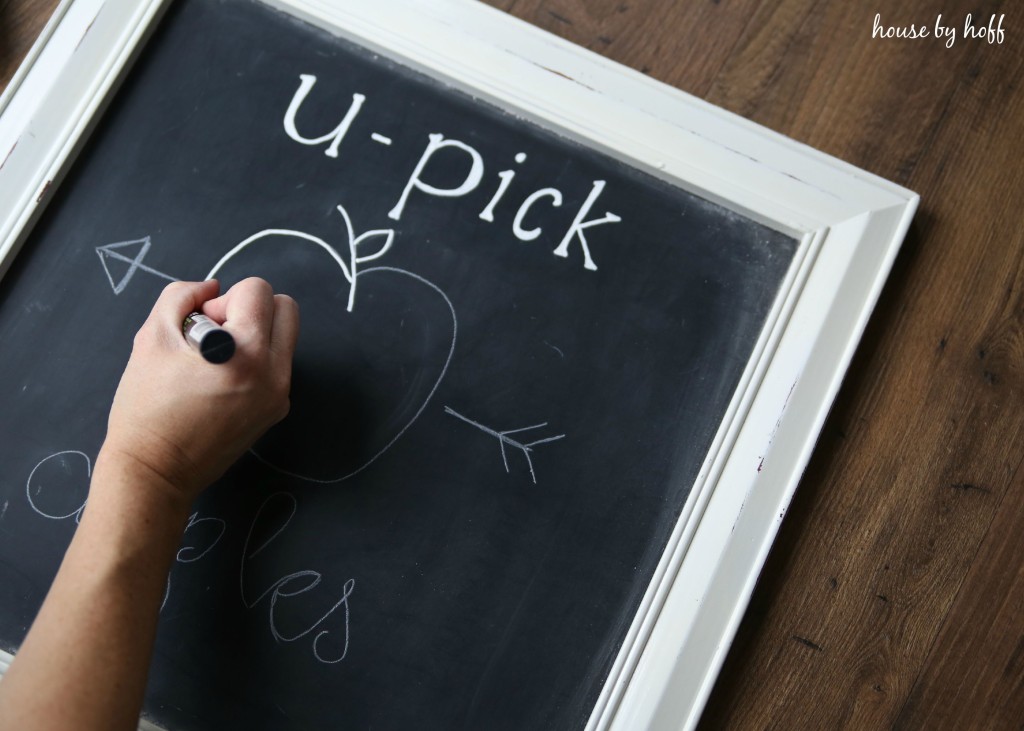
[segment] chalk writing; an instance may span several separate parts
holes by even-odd
[[[319,585],[323,577],[318,571],[308,569],[297,571],[284,576],[271,583],[263,592],[251,599],[247,590],[246,569],[250,561],[265,550],[285,531],[295,514],[298,503],[292,493],[280,492],[271,495],[261,504],[250,526],[243,549],[240,571],[240,591],[243,604],[247,609],[252,609],[269,596],[269,607],[268,618],[271,635],[279,642],[293,642],[308,635],[319,627],[338,610],[342,609],[343,645],[340,655],[330,659],[321,654],[320,641],[333,630],[322,629],[314,636],[311,647],[314,656],[320,663],[333,664],[346,658],[349,648],[350,624],[349,601],[355,586],[355,579],[348,579],[343,585],[341,597],[312,624],[304,630],[289,635],[281,631],[277,611],[278,600],[298,597],[312,590]],[[250,550],[254,532],[270,534],[261,543]],[[286,513],[282,520],[279,514],[282,506]],[[277,503],[278,507],[271,509],[272,503]]]
[[[271,460],[266,458],[254,449],[249,451],[259,460],[283,474],[313,483],[326,484],[341,482],[349,479],[365,470],[382,456],[402,437],[421,415],[433,397],[448,371],[455,349],[458,330],[457,316],[452,302],[442,289],[432,282],[412,272],[399,268],[378,266],[363,271],[360,276],[366,276],[371,274],[382,275],[389,273],[407,277],[428,287],[443,299],[451,316],[451,341],[440,372],[420,406],[412,416],[386,444],[357,468],[341,476],[324,479],[284,469]]]
[[[151,248],[152,243],[150,236],[144,238],[98,246],[95,249],[115,295],[119,295],[139,270],[170,281],[178,281],[177,278],[142,264],[144,258]],[[112,260],[128,265],[127,269],[116,282],[108,262]],[[128,256],[122,251],[137,246],[137,254],[133,257]]]
[[[199,517],[199,512],[190,515],[184,531],[184,539],[185,545],[176,552],[176,561],[180,563],[192,563],[204,557],[217,545],[223,536],[226,529],[226,522],[222,519],[210,517]],[[211,534],[207,531],[202,531],[197,544],[191,543],[189,531],[204,525],[211,526],[216,530]],[[171,577],[169,573],[167,580],[165,592],[160,608],[162,612],[168,600],[171,590]],[[206,545],[202,545],[205,539]]]
[[[401,221],[413,192],[437,198],[462,198],[477,190],[485,177],[486,164],[482,154],[473,146],[439,132],[427,134],[427,142],[388,215],[394,221]],[[328,145],[324,154],[337,159],[339,149],[351,125],[367,101],[367,95],[354,93],[347,112],[339,125],[333,130],[318,137],[304,137],[296,129],[296,117],[317,81],[315,75],[299,74],[300,83],[285,112],[283,123],[287,137],[304,145]],[[584,268],[593,272],[598,268],[584,231],[598,226],[622,222],[621,216],[609,211],[598,217],[587,218],[605,188],[606,180],[593,181],[590,192],[552,253],[558,257],[568,258],[570,249],[577,241],[582,254]],[[512,232],[521,241],[534,241],[544,233],[540,227],[524,228],[524,222],[533,206],[540,200],[548,198],[552,207],[561,207],[564,195],[560,189],[545,187],[531,193],[524,198],[512,216]],[[449,187],[441,187],[427,182],[429,168],[435,159],[444,159],[448,165],[454,160],[453,155],[465,157],[466,171],[461,181]],[[486,206],[477,216],[490,224],[496,221],[496,210],[508,192],[516,174],[514,168],[497,172],[498,183]],[[389,147],[393,139],[375,131],[370,139]],[[527,158],[527,153],[519,152],[514,157],[516,164],[523,164]]]
[[[292,139],[304,145],[317,145],[328,141],[331,143],[325,152],[327,156],[337,158],[340,145],[361,108],[366,97],[361,94],[353,94],[352,102],[346,114],[337,128],[320,137],[314,138],[303,137],[296,128],[296,116],[302,104],[316,82],[316,76],[304,74],[300,76],[300,86],[293,98],[285,114],[284,123],[285,132]]]
[[[441,134],[433,133],[428,135],[428,143],[409,179],[395,207],[388,214],[389,218],[399,221],[411,191],[415,189],[433,196],[444,197],[460,197],[476,189],[483,177],[484,167],[482,156],[474,148],[457,140],[447,139]],[[461,150],[469,155],[471,164],[465,178],[458,186],[451,188],[439,188],[422,181],[422,175],[429,162],[437,152],[447,148]]]
[[[379,259],[391,249],[395,239],[395,229],[373,229],[357,234],[351,216],[342,204],[335,206],[343,221],[346,234],[347,261],[328,241],[299,230],[279,228],[265,229],[244,239],[224,254],[206,275],[206,279],[214,279],[226,265],[258,241],[278,237],[292,243],[301,242],[312,244],[324,251],[339,268],[343,277],[350,285],[347,309],[352,314],[355,309],[358,279],[362,276],[397,275],[427,287],[443,300],[451,317],[451,340],[440,372],[425,398],[413,415],[384,446],[357,467],[346,474],[326,479],[318,478],[286,470],[258,453],[255,449],[249,451],[259,460],[283,474],[316,483],[332,483],[346,480],[363,471],[383,455],[412,425],[421,415],[447,373],[455,348],[458,326],[455,309],[448,295],[434,283],[415,273],[394,267],[378,266],[361,270],[361,265]],[[150,237],[133,241],[96,247],[108,279],[116,294],[123,290],[137,270],[147,271],[173,281],[177,279],[140,263],[151,246]],[[129,271],[116,282],[107,265],[105,257],[129,263]],[[132,244],[141,247],[135,257],[131,259],[117,250]],[[379,242],[377,248],[367,253],[362,253],[371,241]]]
[[[464,416],[446,406],[445,412],[498,439],[501,453],[506,472],[510,472],[505,446],[506,444],[523,452],[530,470],[531,477],[534,483],[537,483],[536,475],[530,455],[533,447],[540,444],[551,442],[565,438],[564,434],[524,443],[510,438],[508,435],[520,433],[547,426],[547,422],[527,427],[499,432]]]
[[[351,218],[344,206],[338,204],[337,209],[344,221],[348,241],[349,263],[345,262],[337,250],[324,240],[301,231],[286,229],[267,229],[250,236],[228,251],[214,266],[207,275],[207,279],[213,279],[225,265],[252,244],[267,237],[278,236],[312,243],[324,250],[338,266],[350,287],[348,311],[353,312],[355,304],[356,284],[359,276],[395,274],[426,286],[443,299],[451,317],[451,341],[440,373],[421,405],[413,415],[385,445],[357,468],[346,474],[328,479],[318,478],[284,469],[254,449],[250,452],[267,465],[286,475],[317,483],[333,483],[346,480],[361,472],[372,464],[397,442],[419,417],[430,401],[447,372],[454,352],[457,337],[458,323],[454,307],[450,299],[442,289],[432,282],[419,275],[400,268],[379,266],[363,270],[359,268],[361,264],[378,259],[392,247],[395,234],[394,229],[375,229],[356,235]],[[383,239],[383,243],[372,254],[358,255],[359,248],[372,239]]]
[[[604,180],[594,181],[592,189],[559,245],[553,253],[557,256],[568,257],[568,249],[573,240],[578,239],[584,255],[585,268],[596,271],[597,267],[592,258],[587,241],[583,234],[584,229],[607,223],[616,223],[622,220],[618,215],[607,211],[602,218],[585,220],[591,208],[604,189],[606,184]]]
[[[561,207],[563,199],[561,193],[555,188],[545,188],[535,192],[526,198],[520,207],[513,221],[513,234],[522,241],[530,241],[539,237],[542,231],[540,227],[527,230],[522,228],[523,221],[531,206],[542,197],[548,197],[552,198],[551,206],[556,207]]]
[[[207,535],[206,540],[208,544],[204,547],[190,544],[184,546],[176,553],[176,561],[183,563],[191,563],[197,561],[207,554],[221,539],[226,529],[226,524],[224,520],[212,517],[199,517],[199,513],[193,513],[188,520],[184,533],[186,539],[190,538],[189,531],[205,524],[214,527],[216,531],[211,539]]]
[[[78,523],[87,501],[86,497],[92,464],[91,459],[83,452],[76,450],[64,450],[48,456],[42,460],[31,470],[26,483],[26,498],[31,509],[42,517],[53,520],[61,520],[72,518]]]
[[[335,249],[323,239],[300,231],[285,229],[266,229],[246,238],[222,256],[207,275],[205,279],[213,279],[225,265],[242,251],[255,242],[271,236],[281,236],[297,238],[314,244],[326,251],[340,268],[344,277],[350,283],[350,293],[348,301],[348,311],[352,312],[355,304],[356,284],[360,264],[377,259],[382,256],[391,248],[395,234],[394,229],[384,229],[367,231],[357,236],[354,231],[352,220],[344,206],[338,204],[337,209],[344,221],[348,239],[349,263],[345,262]],[[367,241],[374,238],[383,238],[384,242],[378,250],[371,254],[363,256],[357,255],[357,249]]]
[[[350,255],[351,279],[350,294],[347,308],[351,312],[354,306],[359,264],[378,259],[386,253],[392,246],[395,234],[394,229],[382,229],[368,231],[356,236],[351,219],[344,207],[340,205],[337,208],[344,220],[348,237],[348,244]],[[384,242],[376,252],[361,257],[357,255],[357,249],[369,239],[384,237]]]

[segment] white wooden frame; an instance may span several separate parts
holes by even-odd
[[[453,84],[801,239],[798,253],[588,724],[587,730],[688,729],[695,726],[825,418],[918,203],[914,193],[756,125],[471,0],[263,0],[272,5]],[[170,0],[64,0],[0,101],[0,277],[4,272],[149,32]]]

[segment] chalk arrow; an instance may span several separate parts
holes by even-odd
[[[109,282],[115,294],[119,295],[138,271],[143,271],[170,281],[179,281],[177,278],[144,265],[142,262],[152,245],[150,237],[121,242],[96,247],[95,250],[99,258]],[[111,260],[129,265],[121,276],[116,282],[112,273],[110,264]],[[129,255],[134,249],[135,253],[134,257]]]
[[[542,423],[531,426],[499,432],[478,422],[472,420],[455,411],[449,407],[445,405],[445,413],[455,417],[498,439],[506,472],[510,472],[505,446],[506,444],[513,448],[519,449],[523,452],[530,470],[532,480],[536,485],[537,481],[536,475],[530,454],[535,446],[559,440],[565,437],[564,434],[540,439],[525,443],[509,438],[509,434],[517,434],[547,426],[547,422]]]

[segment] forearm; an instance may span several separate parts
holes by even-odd
[[[89,503],[49,593],[13,665],[0,685],[0,718],[13,729],[134,729],[137,725],[156,628],[158,610],[165,591],[167,574],[180,540],[189,507],[162,478],[127,458],[101,453],[92,480]]]
[[[298,335],[298,308],[288,296],[275,295],[267,282],[250,277],[217,298],[217,282],[173,283],[166,287],[134,341],[132,354],[117,390],[108,421],[107,441],[99,455],[83,517],[45,602],[0,687],[0,726],[6,729],[60,731],[66,729],[111,730],[136,728],[145,687],[160,605],[166,590],[167,574],[179,545],[190,505],[203,488],[218,478],[261,434],[287,414],[292,359]],[[238,350],[227,364],[208,364],[183,340],[182,323],[188,314],[201,310],[232,332]]]

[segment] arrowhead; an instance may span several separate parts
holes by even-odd
[[[100,246],[95,248],[106,275],[115,295],[120,294],[124,289],[139,269],[171,281],[178,281],[173,277],[141,264],[151,246],[151,240],[149,236],[143,238]],[[114,270],[121,274],[119,278],[114,276]]]
[[[150,236],[145,238],[100,246],[95,249],[98,255],[109,282],[115,294],[120,294],[135,274],[151,245]],[[121,272],[120,278],[116,279],[111,268]],[[134,257],[128,255],[134,250],[136,252]]]

